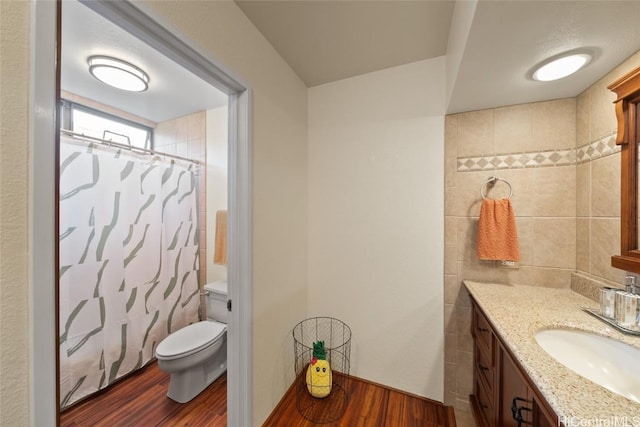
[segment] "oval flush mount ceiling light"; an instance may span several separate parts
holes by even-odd
[[[546,62],[536,67],[532,76],[534,80],[541,81],[549,81],[561,79],[576,72],[588,64],[592,57],[592,55],[588,53],[574,53],[561,56]]]
[[[127,62],[108,56],[92,56],[87,59],[90,74],[102,82],[113,87],[126,91],[141,92],[148,89],[149,77],[143,70]]]

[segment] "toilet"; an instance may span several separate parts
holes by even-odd
[[[216,379],[226,371],[227,363],[227,350],[226,335],[228,315],[227,306],[227,281],[219,281],[205,285],[207,305],[207,320],[198,322],[187,326],[174,332],[161,341],[155,350],[159,368],[171,375],[167,396],[174,401],[181,403],[186,403],[194,398]]]

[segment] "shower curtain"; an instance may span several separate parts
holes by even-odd
[[[197,210],[197,165],[108,147],[101,144],[87,144],[62,135],[60,151],[59,295],[60,331],[59,341],[61,409],[109,385],[122,376],[143,366],[153,358],[157,344],[170,333],[197,320],[199,256]]]

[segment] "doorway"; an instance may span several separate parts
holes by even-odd
[[[230,313],[228,339],[229,352],[240,356],[228,358],[228,425],[251,425],[251,411],[251,223],[250,134],[249,130],[250,90],[223,71],[210,59],[191,48],[189,44],[155,21],[151,16],[129,2],[83,2],[91,9],[135,36],[229,96],[228,210],[229,214],[228,267],[229,297],[233,302],[233,309]],[[33,375],[39,378],[39,386],[33,390],[33,419],[36,426],[55,425],[55,409],[60,398],[54,390],[57,366],[53,366],[50,355],[56,353],[55,342],[56,333],[51,326],[56,324],[56,297],[50,288],[57,276],[56,221],[56,201],[51,198],[57,191],[56,176],[57,152],[51,148],[57,145],[56,118],[56,99],[50,95],[59,91],[58,79],[44,73],[55,68],[56,59],[51,53],[57,37],[59,41],[60,3],[36,2],[34,7],[35,53],[34,68],[42,77],[34,89],[34,105],[43,108],[53,114],[34,117],[32,161],[34,165],[32,201],[34,208],[32,247],[34,248],[32,265],[40,268],[32,270],[32,286],[33,306],[31,317],[33,324]],[[34,240],[43,234],[47,234],[48,246]]]

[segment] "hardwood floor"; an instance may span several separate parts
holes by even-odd
[[[170,376],[158,368],[157,363],[153,362],[145,368],[92,397],[72,407],[61,414],[60,427],[88,427],[99,426],[122,427],[145,426],[143,427],[165,426],[226,427],[226,374],[222,375],[204,391],[191,401],[185,404],[176,403],[166,396]]]
[[[315,415],[324,411],[323,405],[336,406],[328,400],[330,396],[322,399],[311,398],[306,391],[303,378],[298,380],[302,382],[302,389],[292,385],[262,427],[310,427],[314,426],[341,427],[456,427],[453,408],[444,406],[440,403],[385,387],[380,385],[356,378],[351,377],[345,383],[345,388],[349,390],[347,404],[343,414],[337,421],[323,424],[317,424],[301,415],[298,406],[305,408],[312,399],[316,406],[313,412],[306,411],[307,418],[323,419],[322,415]],[[336,390],[332,390],[332,396]]]
[[[83,427],[106,426],[112,427],[161,426],[226,427],[226,375],[222,376],[193,400],[185,404],[179,404],[166,397],[169,376],[160,370],[155,362],[138,372],[115,384],[108,389],[72,407],[61,414],[60,427]],[[298,410],[295,384],[290,388],[264,424],[265,427],[310,427],[314,426],[335,427],[456,427],[452,409],[436,402],[410,395],[353,377],[343,383],[349,391],[344,413],[337,422],[322,424],[316,424],[304,418]],[[305,392],[299,398],[311,402],[312,398]],[[325,404],[330,401],[319,399]]]

